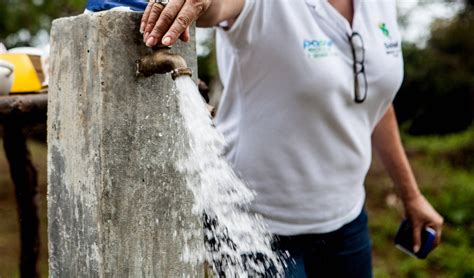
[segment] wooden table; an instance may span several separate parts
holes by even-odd
[[[5,152],[10,168],[11,176],[15,187],[15,191],[20,227],[21,248],[20,267],[21,277],[38,277],[37,263],[39,251],[39,227],[38,206],[37,202],[38,196],[38,191],[37,172],[30,158],[30,153],[27,147],[26,141],[25,128],[42,123],[46,123],[48,98],[46,93],[38,93],[34,94],[27,94],[7,96],[0,97],[0,123],[4,128],[4,146]]]

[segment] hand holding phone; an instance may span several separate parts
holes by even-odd
[[[410,255],[416,257],[420,259],[425,259],[433,248],[434,242],[436,237],[436,233],[434,229],[427,227],[422,229],[421,240],[422,243],[419,251],[415,253],[413,249],[413,229],[409,221],[406,219],[402,221],[395,238],[395,244],[397,248]]]

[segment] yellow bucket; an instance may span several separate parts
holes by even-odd
[[[14,65],[14,74],[15,76],[13,85],[11,90],[11,94],[17,93],[21,93],[36,92],[42,90],[42,77],[44,80],[44,76],[41,67],[41,57],[32,55],[7,53],[8,54],[0,54],[0,60],[4,60],[9,62]]]

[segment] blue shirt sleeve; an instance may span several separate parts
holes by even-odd
[[[144,11],[147,5],[147,1],[145,0],[88,0],[87,6],[87,10],[95,12],[107,10],[118,7],[128,7],[133,10],[136,11]]]

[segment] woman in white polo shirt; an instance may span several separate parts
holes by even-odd
[[[187,27],[196,19],[199,26],[228,26],[217,31],[218,66],[225,89],[216,121],[217,127],[224,135],[229,143],[227,157],[249,186],[258,193],[252,209],[263,216],[271,232],[279,237],[279,249],[288,251],[296,263],[289,266],[288,277],[322,276],[341,277],[371,277],[371,252],[366,216],[363,208],[365,200],[364,181],[371,162],[372,148],[378,153],[400,193],[404,203],[406,215],[414,227],[414,249],[419,249],[421,228],[429,226],[437,231],[437,244],[441,236],[442,218],[421,195],[400,141],[394,110],[391,103],[403,80],[403,65],[400,36],[397,24],[395,0],[376,1],[372,0],[172,0],[166,5],[150,3],[144,15],[141,28],[147,46],[151,47],[160,42],[165,45],[172,45],[179,38],[188,39]]]

